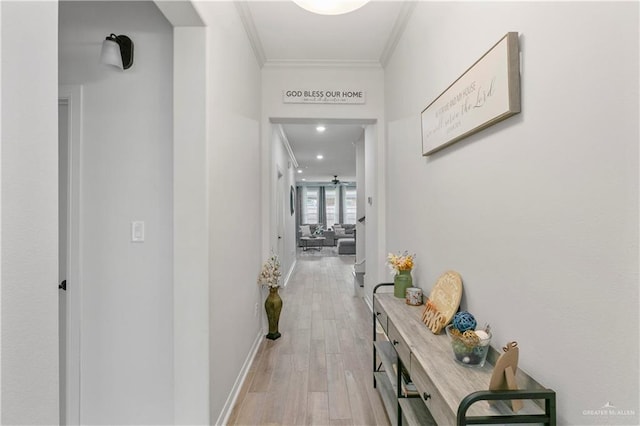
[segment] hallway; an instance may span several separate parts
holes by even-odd
[[[287,287],[280,292],[283,300],[283,308],[279,327],[282,337],[275,341],[263,340],[229,420],[228,425],[263,425],[267,424],[300,425],[389,425],[377,391],[372,387],[371,312],[359,294],[355,296],[351,273],[353,266],[353,256],[322,256],[306,254],[298,258],[296,269]]]

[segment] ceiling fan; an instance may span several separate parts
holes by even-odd
[[[341,183],[339,179],[338,180],[337,175],[334,175],[334,179],[331,182],[332,184],[337,185]]]

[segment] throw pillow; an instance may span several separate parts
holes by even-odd
[[[346,236],[346,233],[344,228],[341,228],[335,227],[335,236],[337,237],[342,236]]]
[[[307,237],[311,236],[310,226],[308,225],[302,225],[300,226],[301,236],[303,237]]]

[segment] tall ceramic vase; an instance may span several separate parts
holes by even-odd
[[[269,294],[265,301],[265,308],[268,320],[269,328],[269,332],[265,337],[272,340],[278,339],[281,335],[278,330],[279,319],[282,307],[282,300],[278,293],[278,287],[269,287]]]
[[[394,296],[400,298],[405,298],[407,288],[412,287],[412,281],[411,270],[401,270],[397,272],[394,278]]]

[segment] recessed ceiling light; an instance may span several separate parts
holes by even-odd
[[[319,156],[318,154],[316,158],[319,160],[322,160],[324,158],[323,155],[319,154]]]
[[[326,127],[322,125],[320,125],[316,127],[317,132],[321,133],[325,131],[326,129]]]
[[[298,173],[300,174],[304,172],[300,169],[298,169],[297,172]]]
[[[306,178],[303,178],[300,180],[305,181],[306,181]]]

